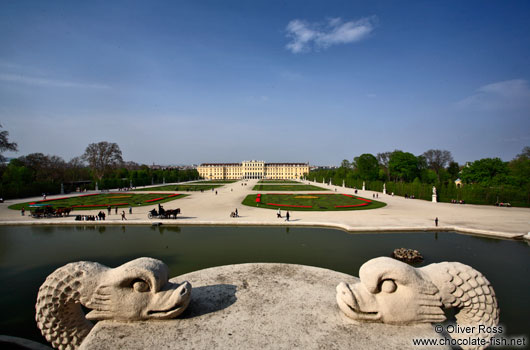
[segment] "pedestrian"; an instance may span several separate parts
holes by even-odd
[[[278,209],[277,216],[277,218],[282,218],[281,213],[281,209]]]
[[[375,199],[375,194],[373,194],[373,198]]]
[[[47,194],[43,193],[43,200],[46,200],[46,195]]]
[[[438,224],[438,220],[439,222],[438,217],[436,217],[434,221],[435,221],[435,225],[437,228]]]
[[[25,209],[23,206],[21,210],[21,215],[24,216],[25,214]]]
[[[132,214],[132,206],[130,206],[129,209],[129,214]]]
[[[378,194],[376,194],[376,198],[378,198]]]
[[[110,204],[107,208],[108,212],[109,217],[111,213],[111,207]]]
[[[286,220],[284,221],[289,221],[290,217],[290,214],[288,210],[286,213]]]
[[[125,211],[123,210],[121,215],[122,221],[125,220],[127,220],[125,216]]]
[[[217,195],[217,189],[215,192],[215,195]]]
[[[117,216],[118,212],[118,208],[116,205],[115,209],[115,213]]]
[[[238,217],[239,217],[238,213],[238,209],[236,207],[235,212],[235,216]]]

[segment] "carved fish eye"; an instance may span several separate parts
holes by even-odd
[[[383,292],[388,293],[392,293],[396,291],[397,287],[397,286],[393,280],[388,279],[382,281],[380,290]]]
[[[139,279],[137,279],[132,282],[132,288],[137,292],[145,292],[149,291],[149,284],[145,282],[146,281]]]

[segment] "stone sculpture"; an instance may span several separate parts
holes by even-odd
[[[352,284],[340,283],[337,287],[337,300],[340,310],[351,319],[363,322],[378,322],[398,325],[424,323],[437,323],[445,321],[444,308],[454,308],[458,310],[455,316],[458,326],[471,326],[470,332],[452,333],[451,336],[456,339],[460,338],[477,337],[488,339],[493,336],[491,327],[496,326],[499,320],[499,310],[493,288],[488,281],[481,273],[469,266],[456,262],[446,262],[431,264],[421,268],[415,268],[405,263],[386,257],[380,257],[368,261],[361,266],[358,279]],[[486,346],[467,347],[463,345],[463,349],[482,349]]]
[[[98,263],[86,261],[71,263],[59,268],[49,275],[39,290],[36,305],[36,318],[37,324],[43,335],[56,349],[76,349],[94,325],[88,320],[110,320],[131,321],[172,318],[181,314],[189,304],[191,296],[191,285],[187,282],[176,284],[168,281],[168,267],[161,261],[150,258],[139,258],[112,269]],[[85,317],[81,305],[92,310]]]

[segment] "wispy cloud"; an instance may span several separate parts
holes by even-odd
[[[35,86],[59,87],[64,88],[79,88],[102,89],[106,89],[110,87],[106,85],[86,83],[75,82],[44,78],[18,74],[4,73],[0,73],[0,81],[3,81],[17,83]]]
[[[527,80],[522,79],[506,80],[485,85],[477,89],[474,94],[463,99],[456,103],[457,107],[468,109],[490,110],[509,109],[530,108],[530,88]]]
[[[377,18],[373,16],[353,21],[344,22],[341,18],[332,18],[323,23],[310,23],[299,19],[291,20],[288,24],[286,29],[287,33],[286,36],[291,40],[285,47],[293,53],[303,53],[318,50],[325,49],[333,45],[344,44],[360,41],[372,33],[376,26]]]

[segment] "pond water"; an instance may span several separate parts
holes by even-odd
[[[36,327],[34,319],[34,306],[38,289],[48,274],[68,262],[84,260],[95,261],[113,267],[133,259],[144,256],[160,259],[169,266],[171,277],[213,266],[252,262],[271,262],[301,264],[322,267],[358,276],[359,267],[369,259],[380,256],[389,256],[395,248],[402,247],[418,249],[426,258],[422,265],[443,261],[458,261],[472,266],[483,273],[492,284],[496,292],[501,310],[501,321],[510,336],[528,334],[528,316],[530,309],[530,273],[530,248],[526,242],[492,239],[445,232],[354,234],[332,229],[318,228],[259,227],[93,226],[0,226],[0,334],[23,337],[46,343]]]

